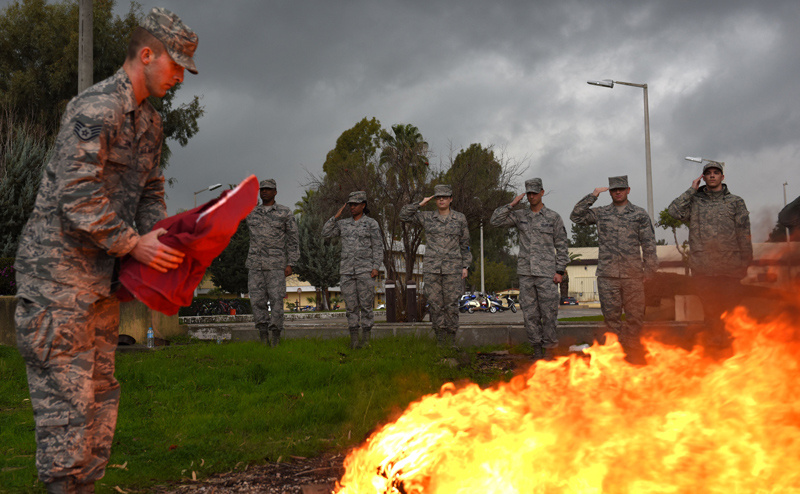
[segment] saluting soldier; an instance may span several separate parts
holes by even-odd
[[[298,229],[296,221],[289,207],[275,203],[277,191],[275,179],[265,179],[260,182],[260,195],[262,202],[248,216],[246,220],[250,236],[250,243],[246,266],[248,270],[248,289],[252,304],[255,323],[262,343],[276,346],[280,343],[281,335],[284,325],[284,299],[286,295],[286,277],[291,276],[294,266],[300,258]],[[268,300],[271,306],[271,314],[268,308]]]
[[[711,161],[704,164],[702,175],[693,181],[690,188],[673,201],[668,208],[668,212],[672,217],[689,223],[689,261],[697,291],[702,301],[705,319],[712,336],[712,342],[721,346],[729,346],[729,336],[721,320],[721,314],[737,303],[740,297],[741,281],[747,274],[747,269],[753,258],[749,214],[744,199],[731,193],[724,182],[723,163]],[[699,186],[702,179],[706,185]]]
[[[351,349],[369,347],[374,318],[373,310],[375,291],[375,283],[384,255],[383,243],[377,221],[368,216],[367,196],[365,191],[355,191],[350,194],[347,202],[323,226],[322,234],[324,238],[341,237],[342,245],[340,264],[340,286],[346,305],[346,312],[351,341]],[[341,219],[341,217],[346,207],[350,210],[351,218]]]
[[[454,346],[459,323],[458,301],[464,290],[464,280],[467,276],[472,257],[469,246],[469,232],[465,214],[450,209],[452,198],[452,188],[448,185],[435,185],[434,195],[423,199],[420,203],[414,203],[404,206],[399,216],[402,222],[413,222],[424,228],[426,240],[423,268],[424,282],[424,293],[429,304],[431,322],[439,346]],[[432,199],[436,200],[437,212],[419,211],[419,207],[423,207]]]
[[[173,12],[155,7],[131,36],[124,64],[115,74],[80,93],[66,106],[54,152],[45,168],[33,211],[20,238],[15,264],[18,291],[15,318],[18,348],[25,360],[36,429],[38,475],[49,493],[94,493],[94,482],[104,476],[116,425],[120,388],[114,374],[119,325],[119,303],[112,291],[112,277],[117,259],[127,254],[162,273],[180,266],[184,254],[161,243],[157,238],[167,231],[150,229],[165,216],[164,179],[159,165],[163,140],[162,119],[146,98],[162,98],[171,87],[183,81],[185,69],[197,74],[193,57],[199,38]]]
[[[545,358],[545,350],[558,347],[557,328],[557,320],[559,301],[558,285],[562,280],[569,259],[566,229],[560,215],[546,207],[542,201],[544,191],[541,178],[533,178],[525,182],[526,192],[515,197],[511,203],[498,207],[494,212],[490,220],[491,225],[498,227],[516,227],[519,232],[518,272],[520,287],[520,302],[526,331],[529,342],[533,347],[535,360]],[[529,208],[513,210],[527,196]]]
[[[648,214],[643,208],[634,205],[628,199],[629,189],[627,176],[609,177],[609,186],[597,188],[578,202],[569,217],[575,224],[582,225],[596,224],[598,231],[599,253],[597,275],[598,289],[602,311],[606,323],[612,331],[616,333],[629,361],[633,363],[645,363],[644,352],[640,339],[640,334],[645,312],[644,279],[652,276],[658,269],[654,229]],[[591,209],[601,193],[609,191],[612,200],[611,204]],[[627,319],[622,321],[623,308]]]

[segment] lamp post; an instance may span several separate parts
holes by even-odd
[[[782,185],[783,185],[783,189],[784,207],[786,207],[787,203],[786,187],[788,184],[788,182],[784,182]],[[786,237],[786,241],[789,242],[791,241],[790,236],[790,231],[788,227],[784,227]]]
[[[481,293],[485,295],[484,270],[484,254],[483,231],[483,222],[481,219],[480,226],[480,236],[481,270]]]
[[[200,193],[204,192],[205,191],[212,191],[222,186],[219,183],[215,184],[208,187],[195,192],[194,193],[194,207],[196,207],[196,196]]]
[[[647,201],[647,210],[652,223],[654,220],[653,191],[652,178],[650,142],[649,108],[648,97],[648,88],[647,84],[642,84],[620,81],[616,81],[609,79],[601,80],[587,81],[588,84],[602,87],[613,88],[614,84],[618,84],[642,88],[644,97],[644,117],[645,139],[646,165]]]

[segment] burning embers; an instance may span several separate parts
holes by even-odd
[[[718,363],[704,358],[700,349],[690,352],[646,340],[651,357],[649,366],[635,367],[624,361],[622,350],[612,336],[605,345],[589,348],[590,360],[575,356],[536,364],[526,374],[487,390],[472,384],[458,389],[451,384],[411,405],[397,421],[385,426],[345,459],[346,472],[336,492],[340,494],[485,493],[781,493],[800,492],[800,347],[797,330],[785,316],[766,324],[757,324],[739,307],[726,320],[734,339],[734,356]]]

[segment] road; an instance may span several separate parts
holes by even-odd
[[[519,309],[516,314],[510,311],[497,312],[493,314],[488,312],[460,313],[460,321],[463,323],[477,323],[486,322],[509,323],[522,323],[522,313]],[[559,318],[592,316],[601,315],[601,308],[594,308],[578,305],[580,306],[559,306]]]

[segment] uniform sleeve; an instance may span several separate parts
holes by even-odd
[[[597,200],[599,198],[592,194],[588,194],[577,203],[570,215],[570,220],[574,223],[580,225],[589,225],[598,223],[595,214],[591,207]]]
[[[673,201],[668,208],[669,215],[680,221],[688,221],[691,211],[691,206],[693,198],[697,191],[691,187],[690,188]]]
[[[297,223],[295,217],[289,212],[285,225],[286,231],[285,242],[285,246],[287,254],[287,262],[289,266],[296,266],[300,258],[299,241],[299,236]]]
[[[554,244],[556,252],[556,272],[564,272],[569,261],[568,246],[568,239],[564,223],[560,216],[556,214],[554,225]]]
[[[418,203],[414,203],[406,205],[402,208],[400,213],[399,218],[402,222],[413,222],[419,226],[423,226],[420,216]]]
[[[109,148],[123,115],[115,112],[104,105],[86,105],[82,112],[67,111],[58,140],[59,161],[64,165],[57,167],[57,183],[61,185],[59,212],[65,231],[82,236],[111,256],[120,257],[131,251],[138,242],[138,233],[114,211],[104,189],[103,178],[109,155]]]
[[[652,276],[658,269],[658,263],[656,246],[656,242],[653,225],[648,215],[644,212],[641,216],[638,235],[643,257],[644,267],[644,273],[645,277]]]
[[[373,258],[373,262],[372,269],[379,270],[383,263],[384,255],[384,248],[379,226],[377,222],[373,220],[370,229],[370,234]]]
[[[164,177],[160,166],[161,152],[160,150],[163,139],[159,139],[157,144],[159,151],[156,156],[155,162],[141,195],[137,209],[135,220],[139,234],[144,234],[152,230],[153,226],[159,221],[166,217],[166,208],[164,188]]]
[[[330,238],[339,237],[341,233],[339,228],[337,219],[333,216],[323,225],[322,234],[323,238]]]
[[[459,242],[462,261],[462,267],[465,269],[469,268],[472,262],[472,255],[470,249],[470,237],[468,225],[466,218],[463,214],[461,220],[462,224],[461,233]]]
[[[753,249],[751,239],[751,233],[749,215],[745,202],[741,198],[737,201],[735,217],[736,236],[739,247],[742,266],[745,268],[752,263],[753,257]],[[744,272],[743,276],[747,274]]]
[[[512,214],[512,210],[511,205],[507,204],[499,207],[494,211],[490,219],[490,225],[497,227],[510,227],[516,225],[515,220]]]

